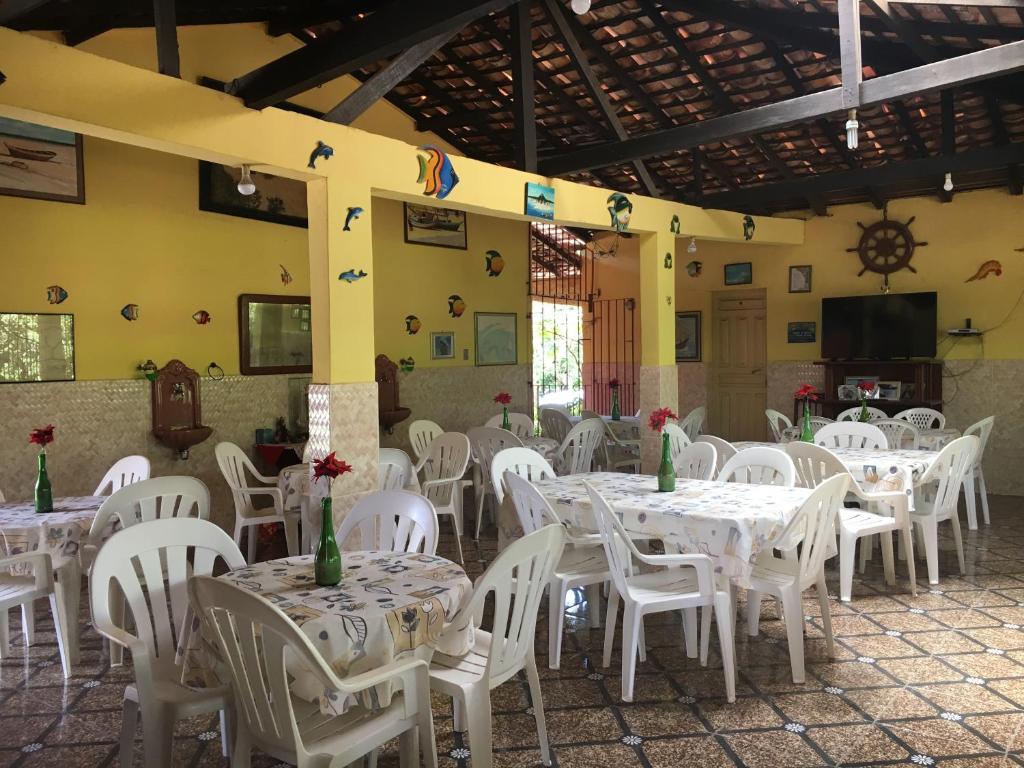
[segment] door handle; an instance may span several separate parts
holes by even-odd
[[[751,370],[750,374],[760,373],[762,370],[762,368],[758,368]]]

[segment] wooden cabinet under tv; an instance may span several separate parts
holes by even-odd
[[[817,364],[825,368],[825,383],[822,397],[814,406],[814,412],[829,418],[834,418],[842,411],[858,405],[858,400],[840,400],[838,396],[838,386],[845,384],[848,377],[876,377],[880,381],[898,381],[901,385],[901,398],[897,400],[871,399],[868,404],[892,416],[906,408],[927,407],[942,411],[942,362],[930,360],[877,361],[862,360],[858,361],[822,361]],[[914,387],[913,396],[904,396],[908,384]],[[799,416],[799,402],[794,403],[794,420]]]

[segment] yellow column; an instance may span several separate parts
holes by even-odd
[[[656,473],[661,453],[661,439],[646,426],[647,417],[655,408],[666,407],[678,412],[678,381],[675,356],[675,236],[665,229],[642,237],[640,245],[641,342],[642,350],[639,383],[639,405],[643,422],[641,426],[641,451],[643,472]]]

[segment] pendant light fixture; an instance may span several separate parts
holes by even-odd
[[[943,190],[948,193],[953,191],[954,187],[952,177],[950,172],[946,172],[943,185]]]
[[[697,253],[698,249],[695,237],[691,237],[689,243],[687,247],[687,251],[689,254],[693,254]]]
[[[570,4],[572,11],[578,15],[582,15],[590,11],[591,5],[591,0],[571,0]]]
[[[250,196],[256,192],[256,186],[251,176],[250,167],[247,165],[241,165],[241,177],[237,185],[237,189],[240,194],[246,196]]]
[[[846,140],[848,149],[855,150],[858,148],[858,133],[859,123],[857,119],[857,109],[850,109],[848,113],[848,119],[845,125],[846,131]]]

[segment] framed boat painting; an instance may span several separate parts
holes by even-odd
[[[467,217],[465,212],[452,209],[438,208],[424,205],[404,203],[404,237],[406,243],[467,250]]]
[[[83,149],[82,135],[6,118],[0,118],[0,194],[79,204],[85,204]]]

